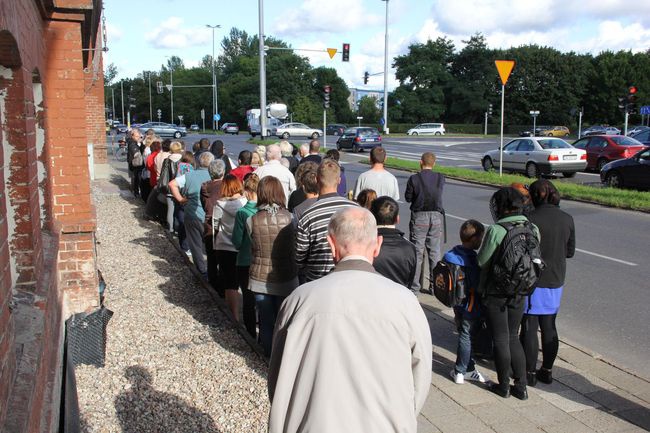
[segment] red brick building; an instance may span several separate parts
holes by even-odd
[[[72,313],[96,308],[99,302],[95,246],[95,218],[90,191],[89,153],[95,152],[95,162],[101,162],[105,155],[103,78],[100,47],[101,0],[0,0],[0,165],[0,432],[33,432],[56,431],[59,419],[64,321]]]

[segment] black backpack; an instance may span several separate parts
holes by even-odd
[[[487,294],[506,297],[525,296],[531,295],[545,266],[541,256],[540,243],[533,231],[531,223],[527,221],[515,222],[499,223],[507,232],[493,258],[491,265],[489,290]]]
[[[450,263],[444,260],[440,260],[432,271],[430,284],[433,289],[421,290],[423,292],[434,295],[441,303],[448,307],[454,307],[460,305],[466,296],[465,279],[465,274],[461,266]]]
[[[163,162],[161,169],[161,173],[158,179],[157,187],[159,188],[159,192],[163,194],[168,194],[169,190],[168,185],[171,180],[175,179],[177,172],[178,167],[178,163],[167,158],[163,160]]]

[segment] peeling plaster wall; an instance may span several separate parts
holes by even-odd
[[[13,77],[12,70],[4,67],[0,65],[0,117],[3,123],[0,127],[0,132],[2,135],[2,146],[4,166],[4,183],[5,187],[4,198],[7,211],[7,226],[8,236],[7,240],[10,247],[10,264],[11,286],[15,287],[18,277],[16,255],[12,254],[11,247],[12,241],[15,237],[17,229],[17,223],[15,209],[11,202],[9,190],[11,171],[10,167],[12,156],[15,148],[9,140],[5,123],[7,118],[6,103],[7,89],[11,84]]]

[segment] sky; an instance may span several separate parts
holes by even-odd
[[[650,48],[650,0],[599,0],[595,2],[580,0],[388,0],[389,59],[408,52],[408,45],[443,36],[450,38],[459,51],[472,34],[482,32],[490,48],[506,48],[528,44],[550,46],[562,51],[597,54],[606,50],[646,51]],[[132,77],[144,70],[158,70],[166,61],[165,56],[175,55],[182,58],[186,66],[196,66],[204,55],[212,53],[212,31],[205,24],[222,25],[215,32],[216,57],[219,53],[220,42],[233,26],[253,34],[258,34],[258,0],[225,1],[197,0],[104,0],[108,45],[103,64],[114,63],[118,68],[118,79]],[[311,65],[333,67],[351,88],[383,89],[383,75],[372,76],[367,86],[363,84],[363,72],[382,73],[384,66],[384,39],[386,24],[386,2],[378,0],[264,0],[264,34],[285,40],[294,48],[323,50],[334,47],[340,52],[331,60],[326,52],[296,52],[309,58]],[[343,43],[350,43],[350,62],[341,62],[340,51]],[[398,85],[392,69],[389,73],[389,89]]]

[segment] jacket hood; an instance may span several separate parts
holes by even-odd
[[[451,250],[446,253],[443,258],[447,262],[461,266],[465,266],[476,260],[477,255],[476,251],[466,248],[461,245],[457,245]]]
[[[239,198],[237,199],[221,199],[217,201],[218,206],[222,209],[224,214],[228,214],[229,216],[234,217],[237,212],[245,203],[242,203],[243,198]]]

